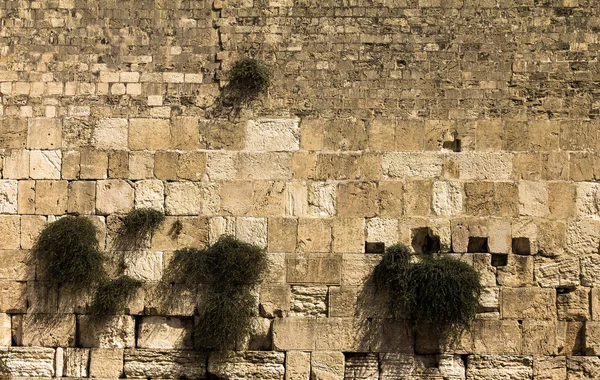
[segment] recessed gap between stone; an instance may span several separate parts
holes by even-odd
[[[522,255],[530,255],[531,253],[531,246],[529,238],[523,237],[515,237],[517,238],[512,238],[512,250],[513,254]]]
[[[419,228],[412,229],[412,240],[411,244],[413,249],[417,254],[432,253],[440,252],[440,240],[439,236],[434,235],[430,228],[426,227]]]
[[[488,238],[486,237],[469,237],[467,251],[469,253],[489,253]]]
[[[506,254],[491,254],[491,265],[495,267],[502,267],[507,266],[508,262],[508,255]]]
[[[385,252],[385,243],[383,242],[365,242],[365,253],[380,254],[381,254]]]

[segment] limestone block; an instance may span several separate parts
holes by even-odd
[[[286,282],[287,271],[286,260],[287,253],[267,253],[267,269],[265,270],[264,283],[278,284]]]
[[[158,179],[165,180],[177,180],[177,169],[179,157],[179,153],[170,151],[158,151],[154,156],[154,174]]]
[[[247,351],[243,352],[228,351],[220,353],[214,353],[209,356],[208,365],[208,372],[220,378],[226,378],[230,380],[244,380],[248,379],[265,380],[283,380],[285,372],[284,362],[285,358],[285,353],[281,352],[265,351]]]
[[[494,312],[499,311],[500,307],[500,287],[483,287],[481,293],[479,301],[480,310],[481,309],[486,312]]]
[[[292,157],[291,153],[283,152],[270,152],[266,153],[239,153],[238,168],[237,174],[238,179],[267,180],[284,180],[291,179],[292,175]]]
[[[124,373],[126,378],[140,378],[144,379],[151,378],[203,378],[206,374],[206,353],[200,351],[186,350],[160,350],[137,349],[133,350],[125,350],[124,357]]]
[[[496,182],[494,187],[495,193],[494,197],[495,209],[494,213],[496,216],[515,217],[518,215],[518,188],[516,184],[511,182]]]
[[[249,120],[246,127],[246,145],[245,150],[256,151],[291,151],[299,149],[299,119],[260,119],[258,120]]]
[[[134,201],[134,189],[128,182],[120,180],[103,180],[97,181],[96,190],[96,212],[102,215],[106,215],[114,213],[126,213],[133,207]]]
[[[202,179],[206,171],[206,154],[203,152],[197,152],[184,152],[180,154],[177,164],[177,169],[176,173],[178,178],[186,180],[198,181]]]
[[[125,177],[133,180],[146,179],[150,179],[154,177],[154,154],[151,152],[142,151],[138,152],[129,152],[128,173]]]
[[[152,208],[164,212],[164,185],[162,181],[156,180],[143,180],[135,182],[135,208]]]
[[[236,219],[236,231],[235,236],[242,241],[259,246],[266,249],[268,240],[267,235],[267,218],[260,218],[242,217]]]
[[[80,179],[106,179],[108,171],[108,155],[106,152],[94,150],[82,150],[80,157]]]
[[[220,191],[221,205],[221,210],[225,215],[244,216],[250,212],[252,205],[251,201],[253,194],[253,183],[250,181],[226,181],[221,183]]]
[[[0,313],[0,346],[4,347],[11,346],[12,344],[11,320],[11,316],[4,313]]]
[[[379,360],[377,354],[354,354],[346,356],[345,367],[345,375],[347,379],[356,380],[380,380],[379,371]]]
[[[548,195],[549,217],[552,219],[566,219],[574,215],[575,211],[576,193],[576,188],[575,184],[567,182],[550,182],[548,185]]]
[[[198,121],[199,121],[197,117],[189,116],[177,116],[172,118],[171,131],[171,149],[194,150],[198,148],[199,136]]]
[[[16,180],[0,180],[0,214],[17,214],[17,190],[18,186]]]
[[[2,231],[2,235],[0,237],[0,246],[3,250],[12,249],[20,249],[20,217],[16,215],[0,215],[0,231]]]
[[[13,149],[5,153],[2,173],[4,179],[25,179],[29,178],[30,160],[30,151],[22,149]]]
[[[571,257],[565,257],[547,258],[538,256],[535,258],[534,269],[535,280],[542,287],[574,287],[580,285],[580,265],[579,258]]]
[[[405,210],[405,215],[412,216],[429,216],[431,212],[432,186],[432,182],[428,180],[418,180],[414,181],[410,181],[405,184],[404,202]]]
[[[451,157],[457,161],[459,173],[459,179],[468,180],[508,180],[512,179],[512,155],[508,153],[488,153],[466,152],[459,155],[454,155]]]
[[[423,153],[401,152],[385,152],[382,157],[382,168],[385,178],[395,178],[404,179],[416,177],[417,178],[439,178],[442,174],[444,159],[444,154],[428,152]]]
[[[124,349],[91,348],[90,350],[89,373],[90,377],[101,378],[117,378],[121,376],[123,372],[123,363]]]
[[[494,197],[494,183],[490,182],[469,182],[465,184],[466,208],[467,214],[477,216],[490,216],[494,214],[495,208],[494,202],[490,202]]]
[[[483,253],[484,254],[473,254],[472,258],[473,260],[473,266],[475,270],[479,273],[482,286],[497,286],[496,275],[497,271],[495,267],[491,265],[491,255]]]
[[[371,242],[383,242],[386,246],[390,246],[398,242],[399,225],[397,219],[385,219],[376,217],[367,220],[366,225],[366,230],[367,234],[366,241]]]
[[[124,254],[123,262],[124,270],[124,275],[143,281],[160,281],[162,277],[163,259],[163,253],[158,251],[150,251],[146,252],[134,251],[129,251]]]
[[[474,345],[474,352],[485,354],[518,354],[521,352],[523,343],[521,329],[517,320],[475,320],[472,325],[471,329]]]
[[[55,359],[55,349],[42,347],[9,347],[8,351],[8,355],[6,359],[6,365],[10,371],[12,376],[19,377],[53,377],[55,374],[55,369],[54,365]]]
[[[538,253],[545,256],[554,256],[563,254],[566,243],[566,224],[561,221],[542,220],[538,222],[537,231],[537,237]]]
[[[261,316],[272,318],[276,316],[280,317],[288,314],[291,303],[291,295],[290,286],[286,285],[264,285],[260,287],[259,305]]]
[[[584,336],[585,322],[573,322],[557,321],[557,336],[559,352],[560,355],[581,355],[584,350]]]
[[[600,351],[600,322],[587,321],[585,324],[585,354],[591,356],[598,356]]]
[[[372,352],[389,353],[387,352],[410,354],[414,352],[415,341],[413,332],[409,322],[404,320],[396,320],[387,318],[383,319],[374,318],[370,321],[360,320],[354,320],[352,324],[345,327],[346,331],[351,331],[353,341],[359,343],[351,350],[344,347],[344,351],[366,351],[365,345],[368,345],[368,350]],[[347,321],[351,320],[347,318],[338,320]]]
[[[527,319],[523,321],[523,345],[522,352],[523,354],[544,355],[556,355],[558,352],[557,327],[555,321],[544,321]]]
[[[285,380],[309,380],[310,376],[311,356],[310,352],[294,351],[287,351],[285,359]]]
[[[590,301],[589,297],[590,293],[590,288],[575,288],[565,292],[558,292],[556,301],[558,317],[559,320],[574,321],[584,321],[590,319]]]
[[[205,247],[209,233],[208,219],[201,217],[172,217],[168,216],[164,221],[152,235],[151,247],[153,250],[172,251],[186,247],[201,248]],[[180,223],[180,229],[178,229],[176,223]]]
[[[576,184],[575,211],[575,216],[580,218],[591,217],[598,217],[600,214],[600,183],[580,182]]]
[[[29,172],[32,179],[61,179],[61,160],[62,158],[61,151],[57,150],[32,150],[30,153],[30,168]]]
[[[62,124],[60,119],[44,118],[31,118],[28,120],[27,141],[27,147],[30,149],[59,149],[62,144]]]
[[[58,288],[56,285],[46,281],[28,281],[27,286],[27,313],[32,314],[53,314],[57,312],[58,308]],[[40,275],[38,273],[37,278],[43,278],[44,274]]]
[[[469,355],[467,360],[466,371],[466,380],[489,379],[525,379],[532,378],[533,374],[533,356],[497,355]]]
[[[95,289],[83,288],[79,284],[69,283],[59,284],[58,295],[58,312],[68,314],[72,313],[83,314],[89,312],[90,306],[92,303]]]
[[[36,181],[35,188],[35,213],[47,215],[50,214],[58,215],[65,214],[68,209],[68,181],[48,181],[44,180],[42,181]]]
[[[509,253],[511,250],[511,234],[512,230],[510,221],[505,220],[491,219],[489,222],[488,227],[491,232],[488,238],[488,242],[489,252],[496,253]]]
[[[385,217],[399,217],[403,215],[404,207],[404,187],[402,182],[396,181],[381,181],[378,186],[379,196],[378,200],[380,211],[380,216]]]
[[[364,121],[353,117],[348,118],[327,120],[323,129],[323,150],[349,150],[351,151],[365,150],[367,146],[367,133]]]
[[[101,319],[86,315],[78,315],[79,337],[79,343],[82,347],[101,348],[129,348],[135,346],[135,322],[133,316],[111,316]]]
[[[224,180],[231,180],[236,179],[237,175],[238,161],[238,154],[233,152],[207,152],[206,173],[211,181]]]
[[[370,121],[367,128],[368,134],[368,145],[371,151],[387,151],[395,149],[395,138],[394,140],[396,125],[395,120],[391,118],[383,118],[377,117]]]
[[[537,181],[541,179],[541,162],[539,153],[518,153],[513,156],[513,173],[514,179],[518,181],[522,180],[526,180]]]
[[[574,356],[567,356],[567,379],[588,380],[597,379],[600,375],[600,358],[596,357]]]
[[[380,154],[369,152],[363,153],[322,153],[317,155],[316,172],[315,179],[320,180],[359,180],[368,181],[381,179],[382,175],[382,159]]]
[[[529,181],[523,181],[519,183],[519,211],[520,215],[524,215],[544,218],[548,216],[549,211],[548,204],[548,196],[546,184],[544,183]]]
[[[372,217],[377,215],[379,210],[377,188],[376,183],[372,182],[348,182],[338,184],[337,195],[337,199],[338,215],[342,217]]]
[[[251,215],[256,216],[285,216],[285,203],[287,199],[287,186],[285,182],[281,181],[253,181],[253,193],[250,199],[251,210],[250,211]],[[249,202],[247,198],[245,202]]]
[[[363,253],[364,251],[365,233],[364,235],[365,227],[365,218],[345,218],[339,217],[333,219],[333,235],[332,248],[333,252],[346,253]]]
[[[74,314],[27,314],[25,315],[13,315],[12,321],[13,338],[18,345],[27,346],[66,347],[75,345],[75,328],[76,322]]]
[[[88,377],[88,368],[90,360],[90,349],[86,348],[65,348],[63,356],[64,365],[63,372],[64,376],[71,377]]]
[[[308,152],[301,151],[293,153],[292,161],[293,179],[305,179],[303,180],[311,179],[309,180],[316,179],[317,175],[316,168],[317,170],[317,158],[318,156],[316,152]]]
[[[331,252],[332,234],[332,219],[299,218],[298,223],[298,251],[303,252]]]
[[[27,286],[25,282],[19,282],[7,280],[0,280],[0,312],[17,313],[24,313],[27,309]]]
[[[170,317],[152,316],[150,317],[143,317],[138,328],[137,345],[138,348],[171,349],[181,349],[192,348],[192,337],[193,319]]]
[[[307,186],[304,181],[295,181],[291,182],[288,182],[288,197],[285,203],[285,215],[290,216],[294,216],[299,217],[308,215],[308,209]]]
[[[329,317],[353,317],[357,311],[359,291],[359,288],[355,286],[329,286],[328,306],[327,308]]]
[[[195,290],[188,289],[182,284],[173,284],[165,282],[155,282],[151,283],[144,283],[137,296],[132,299],[129,306],[131,314],[161,315],[178,316],[192,316],[198,300],[198,296]]]
[[[290,312],[289,315],[299,317],[304,316],[327,317],[327,306],[326,301],[328,292],[328,288],[325,286],[304,286],[296,285],[291,287],[290,305],[289,308]]]
[[[67,210],[69,213],[86,214],[93,214],[95,210],[95,202],[96,186],[93,181],[73,181],[69,183],[68,190],[68,199]]]
[[[503,288],[502,295],[502,315],[504,319],[525,319],[529,318],[536,319],[554,319],[556,315],[556,294],[554,289],[531,287],[525,287],[523,288]]]
[[[433,199],[432,203],[433,209],[436,215],[444,215],[448,216],[462,213],[463,209],[463,192],[462,185],[457,182],[449,182],[435,181],[433,184]]]
[[[268,252],[292,252],[296,251],[298,232],[298,220],[294,218],[268,218]]]
[[[0,250],[0,279],[6,280],[21,281],[31,280],[34,279],[34,270],[33,266],[29,261],[29,252],[24,250]],[[12,226],[10,224],[11,221],[6,221],[0,218],[0,226],[7,234],[16,236],[15,241],[11,243],[11,240],[7,238],[3,243],[6,246],[17,243],[19,235],[19,227],[18,220],[16,220],[16,225]]]
[[[166,184],[165,195],[165,207],[167,215],[198,215],[202,208],[201,204],[203,198],[201,185],[193,182],[170,182]]]
[[[209,219],[209,233],[210,243],[212,244],[217,241],[220,236],[225,235],[235,235],[235,218],[231,217],[214,217]]]
[[[17,206],[19,214],[35,214],[36,198],[36,181],[25,181],[23,180],[18,182],[17,199]]]
[[[200,148],[205,149],[241,150],[245,147],[246,133],[246,126],[241,123],[236,123],[220,120],[199,120],[199,134]]]
[[[129,177],[129,153],[126,151],[110,151],[108,154],[109,159],[108,174],[109,178],[113,178],[124,179]],[[64,175],[64,168],[63,170],[63,177]]]
[[[307,182],[309,215],[315,217],[327,217],[334,216],[336,212],[336,185],[331,183],[317,182],[311,182]]]
[[[344,380],[344,365],[345,361],[344,354],[340,352],[330,351],[314,351],[311,356],[311,380]]]
[[[170,120],[159,119],[131,118],[129,124],[129,148],[132,150],[165,150],[170,148]]]
[[[25,148],[27,140],[27,123],[26,119],[10,118],[3,118],[0,124],[0,149],[20,149]]]
[[[469,230],[467,224],[459,221],[452,224],[451,230],[452,232],[452,251],[456,253],[462,253],[467,252],[468,248]]]
[[[533,377],[534,379],[551,380],[567,380],[566,357],[542,356],[534,356],[533,370],[534,368]]]
[[[534,257],[509,254],[507,258],[507,265],[502,267],[497,267],[497,280],[499,285],[513,287],[526,286],[530,286],[534,284]]]
[[[585,254],[597,254],[600,243],[600,220],[583,219],[581,220],[572,220],[567,223],[567,231],[566,244],[565,248],[567,253],[576,256],[581,256]]]
[[[290,317],[286,318],[276,318],[273,323],[273,346],[275,350],[282,350],[286,351],[291,350],[314,350],[315,346],[316,332],[316,323],[317,319],[308,317]]]
[[[128,146],[128,123],[127,119],[119,118],[100,118],[97,122],[92,134],[92,146],[99,150],[126,150]]]

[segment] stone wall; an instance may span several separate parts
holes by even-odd
[[[600,196],[599,51],[600,3],[596,0],[401,0],[370,1],[234,0],[0,0],[0,354],[15,377],[195,378],[315,380],[344,379],[597,379],[600,375]],[[446,342],[425,326],[413,331],[408,322],[390,319],[382,299],[375,296],[368,277],[381,256],[366,243],[405,243],[419,254],[426,234],[439,236],[441,251],[474,265],[485,287],[477,320],[456,341]],[[228,233],[268,249],[269,271],[258,292],[257,315],[252,334],[233,351],[217,354],[198,350],[193,339],[197,298],[162,274],[176,248],[203,246]],[[51,286],[26,258],[39,231],[60,214],[88,214],[99,228],[102,249],[145,284],[123,314],[99,323],[88,317],[90,297],[74,297],[72,285]],[[227,71],[238,57],[249,55],[263,59],[275,75],[269,93],[239,107],[232,107],[221,97]],[[165,211],[168,218],[143,251],[121,252],[113,250],[119,216],[136,207],[153,207]],[[169,229],[180,220],[182,231],[174,237]]]

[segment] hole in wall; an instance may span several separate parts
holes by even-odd
[[[488,239],[487,237],[469,237],[467,251],[469,253],[489,253]]]
[[[454,148],[454,152],[461,152],[462,147],[460,139],[456,139],[455,142]]]
[[[512,238],[512,251],[514,254],[521,255],[530,255],[531,253],[531,246],[529,238],[523,237],[519,237],[515,238]]]
[[[575,291],[576,289],[576,287],[572,286],[574,287],[562,287],[556,288],[557,295],[571,293]]]
[[[385,253],[385,243],[381,242],[365,242],[365,253],[369,253],[378,254]]]
[[[427,227],[423,227],[421,228],[417,228],[412,230],[412,247],[415,252],[419,254],[426,253],[434,253],[440,251],[440,238],[432,233],[431,229]]]
[[[508,262],[508,255],[506,254],[492,254],[491,257],[491,265],[495,267],[502,267],[507,266]]]

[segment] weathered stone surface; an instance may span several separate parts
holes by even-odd
[[[124,373],[127,378],[179,378],[183,377],[190,378],[201,378],[205,376],[206,372],[206,353],[198,351],[188,350],[155,350],[137,349],[131,350],[127,349],[124,354]]]
[[[379,380],[379,362],[377,354],[347,354],[345,362],[345,374],[344,372],[345,379],[358,380]]]
[[[557,330],[556,321],[544,321],[527,319],[523,321],[523,343],[522,354],[532,354],[537,355],[541,354],[548,355],[556,355],[558,352],[558,348],[559,340],[557,336],[558,331]]]
[[[556,299],[557,311],[559,320],[574,321],[584,321],[590,319],[590,290],[587,288],[571,288],[566,291],[558,292]]]
[[[29,172],[32,179],[61,179],[61,160],[62,158],[61,151],[57,150],[32,150],[30,153],[30,168]]]
[[[332,219],[300,218],[298,222],[298,251],[305,252],[331,252],[332,236]]]
[[[89,373],[90,377],[101,378],[117,378],[122,375],[123,371],[124,349],[91,348],[90,352]]]
[[[471,180],[508,180],[512,178],[512,155],[505,153],[465,153],[452,157],[457,161],[460,179]]]
[[[512,379],[523,379],[532,378],[533,374],[533,357],[529,356],[495,355],[470,355],[467,360],[466,380],[487,379],[491,380]]]
[[[128,251],[124,253],[123,262],[123,274],[142,281],[158,281],[162,279],[163,265],[163,253],[158,251]]]
[[[24,313],[27,309],[27,284],[24,282],[20,282],[9,280],[0,280],[0,312],[19,313]]]
[[[307,195],[309,215],[315,217],[330,217],[336,215],[336,185],[332,183],[316,182],[308,182],[307,187],[308,194]]]
[[[309,287],[305,286],[291,286],[291,296],[289,309],[291,316],[304,316],[327,317],[327,309],[326,302],[328,291],[327,287],[323,286],[316,287],[316,286]]]
[[[117,118],[103,118],[97,121],[96,126],[93,131],[91,142],[96,149],[103,150],[126,150],[128,145],[128,123],[127,119]]]
[[[135,208],[152,208],[160,211],[164,211],[164,185],[162,181],[154,180],[144,180],[135,182]]]
[[[596,357],[589,357],[574,356],[570,357],[567,357],[567,379],[586,380],[597,379],[600,374],[600,359]]]
[[[472,323],[471,331],[474,352],[482,354],[520,354],[522,350],[523,342],[520,325],[517,320],[477,320]]]
[[[294,218],[272,218],[274,217],[268,219],[268,252],[292,252],[296,251],[298,230],[298,221]]]
[[[287,351],[285,359],[285,380],[308,380],[310,376],[311,355],[309,352],[295,351]]]
[[[315,349],[316,329],[316,319],[307,317],[291,317],[287,318],[278,318],[274,320],[273,327],[273,345],[274,349],[287,351],[290,350],[302,350],[311,351]]]
[[[25,315],[13,315],[12,320],[13,338],[18,345],[27,346],[66,347],[75,346],[76,317],[72,314],[29,314]]]
[[[12,342],[11,319],[10,315],[4,313],[0,313],[0,346],[4,347],[11,346]]]
[[[64,364],[63,371],[64,376],[69,377],[89,377],[88,369],[90,362],[90,349],[86,348],[64,348],[63,360]],[[57,370],[58,373],[58,367]]]
[[[68,181],[59,181],[43,180],[41,181],[36,181],[35,188],[35,213],[47,215],[48,214],[60,215],[66,213],[68,209]]]
[[[398,178],[403,179],[415,177],[420,178],[433,178],[440,177],[442,173],[444,159],[443,155],[436,153],[422,153],[390,152],[383,154],[382,162],[384,175],[389,178]]]
[[[139,118],[141,119],[134,118],[129,120],[129,148],[132,150],[160,150],[169,149],[170,145],[170,124],[168,120]]]
[[[152,235],[151,246],[152,250],[171,251],[187,247],[200,248],[205,247],[209,234],[209,222],[207,218],[201,217],[177,217],[167,216],[163,222]]]
[[[284,365],[285,357],[284,352],[255,351],[237,352],[228,352],[209,355],[208,372],[220,378],[231,380],[259,379],[272,380],[283,380],[285,371]]]
[[[17,214],[17,189],[18,185],[16,180],[0,180],[0,214]]]
[[[135,346],[135,322],[133,316],[109,316],[99,319],[86,315],[77,316],[79,331],[79,344],[84,347],[97,348],[129,348]]]
[[[390,246],[398,242],[399,227],[397,219],[370,218],[366,223],[366,242],[383,242],[386,246]]]
[[[578,258],[570,257],[563,257],[547,258],[539,256],[535,258],[534,269],[535,278],[538,284],[543,287],[572,287],[580,285],[580,261]]]
[[[268,243],[267,226],[267,222],[266,218],[256,218],[247,217],[243,218],[236,218],[235,236],[241,240],[258,246],[262,248],[266,248]]]
[[[277,152],[271,152],[267,153],[240,153],[239,155],[237,175],[239,179],[266,180],[282,180],[291,179],[292,175],[292,157],[291,153]]]
[[[556,295],[554,290],[550,289],[530,287],[524,288],[504,288],[502,294],[502,317],[508,319],[525,319],[529,318],[536,319],[553,319],[556,315]]]
[[[246,138],[246,145],[245,150],[258,151],[291,151],[299,149],[299,119],[260,119],[258,120],[251,120],[247,123]]]
[[[105,215],[115,213],[126,213],[134,206],[134,189],[128,182],[120,180],[102,180],[97,182],[96,191],[96,210],[98,214]]]
[[[567,372],[566,357],[540,356],[534,356],[534,361],[533,365],[534,371],[533,373],[534,379],[552,380],[567,380]]]
[[[584,220],[575,220],[567,222],[567,232],[566,245],[565,249],[567,253],[576,256],[580,256],[586,254],[597,254],[600,243],[600,220],[582,219]]]
[[[52,377],[55,373],[55,368],[54,364],[55,358],[55,349],[51,348],[35,347],[9,347],[8,354],[6,361],[6,365],[9,369],[12,376],[35,377]]]
[[[369,281],[373,270],[377,264],[381,261],[381,256],[377,254],[343,254],[343,259],[341,271],[341,281],[342,285],[362,285]]]
[[[443,215],[448,216],[461,213],[463,209],[463,192],[462,185],[457,182],[447,182],[435,181],[433,185],[433,196],[432,207],[436,215]]]
[[[332,351],[314,351],[311,356],[311,379],[318,380],[344,380],[344,368],[345,358],[343,353]]]
[[[170,349],[179,349],[192,348],[192,334],[193,320],[180,318],[153,316],[142,318],[138,329],[137,348]]]

